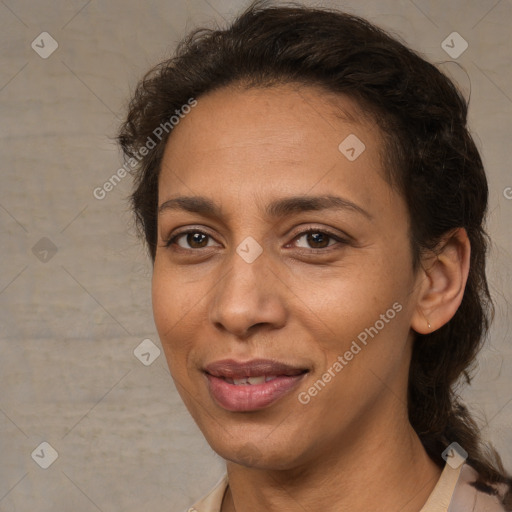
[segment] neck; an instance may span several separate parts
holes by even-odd
[[[312,457],[290,470],[273,470],[249,468],[231,462],[227,463],[229,485],[222,507],[222,512],[274,512],[286,510],[321,510],[325,512],[365,512],[372,509],[387,510],[399,510],[403,512],[419,512],[431,493],[441,474],[441,470],[427,455],[418,437],[408,422],[402,418],[399,422],[396,417],[380,424],[379,435],[366,426],[363,430],[359,424],[352,435],[345,436],[352,442],[343,444],[336,448],[330,447],[329,452]],[[393,418],[388,409],[388,418]]]

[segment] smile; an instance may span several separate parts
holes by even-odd
[[[209,393],[216,404],[226,410],[234,412],[244,412],[260,410],[270,406],[291,392],[304,377],[308,370],[303,368],[270,360],[254,360],[246,362],[239,362],[232,360],[224,360],[207,365],[204,370],[207,380]]]

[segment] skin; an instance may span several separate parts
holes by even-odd
[[[159,238],[152,283],[154,318],[173,379],[186,405],[212,448],[227,461],[229,484],[222,506],[222,512],[296,510],[349,511],[385,510],[420,511],[442,472],[428,457],[407,418],[407,380],[414,332],[427,333],[450,320],[461,302],[469,265],[469,243],[463,229],[448,234],[437,257],[425,256],[422,267],[413,272],[407,207],[402,197],[384,178],[381,135],[374,122],[361,114],[355,101],[311,87],[287,84],[264,89],[224,88],[199,98],[197,106],[178,124],[167,142],[159,182],[159,205],[179,196],[203,196],[220,205],[220,215],[212,216],[164,207],[158,217]],[[207,363],[228,358],[246,361],[255,358],[273,359],[310,370],[295,390],[267,408],[251,412],[227,412],[212,400],[202,370]],[[365,329],[373,325],[397,302],[403,307],[307,405],[298,401],[298,394],[309,389]],[[353,208],[302,211],[270,218],[264,208],[275,199],[302,196],[338,195],[366,211],[366,215]],[[355,161],[349,161],[337,147],[350,134],[355,134],[367,147]],[[235,250],[250,235],[264,250],[256,260],[248,264]],[[189,228],[205,232],[209,237],[196,243],[185,235],[166,248],[166,241],[180,230]],[[307,229],[328,230],[346,242],[325,237],[321,243],[302,233]]]

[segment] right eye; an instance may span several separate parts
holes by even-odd
[[[211,235],[197,229],[188,229],[175,234],[169,239],[165,243],[165,247],[170,248],[174,245],[177,245],[179,248],[190,251],[212,246],[208,244],[208,239],[212,239]],[[184,243],[189,245],[183,245],[178,241],[184,241]]]

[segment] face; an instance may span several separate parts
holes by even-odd
[[[406,388],[412,338],[410,325],[418,297],[418,280],[412,269],[407,208],[401,196],[385,180],[381,161],[382,141],[376,125],[360,114],[354,101],[310,87],[283,85],[264,89],[222,89],[198,99],[198,104],[175,128],[166,145],[159,182],[158,246],[155,259],[152,287],[155,322],[177,390],[212,448],[225,459],[255,467],[281,469],[299,467],[354,444],[354,439],[385,432],[392,420],[406,422]]]

